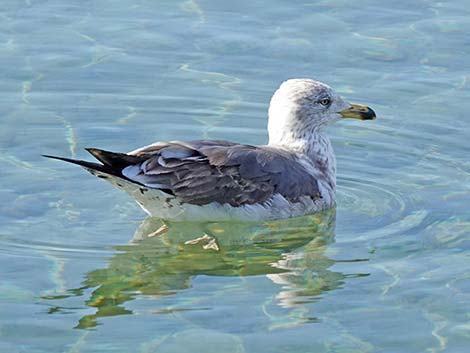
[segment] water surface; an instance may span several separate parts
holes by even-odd
[[[80,1],[3,1],[0,7],[0,200],[0,352],[175,352],[391,352],[467,352],[470,340],[470,290],[469,143],[470,75],[468,71],[470,11],[466,0],[447,2],[421,1],[255,1]],[[338,208],[324,214],[292,220],[254,224],[224,223],[207,224],[171,223],[162,235],[155,234],[163,222],[146,217],[126,195],[72,166],[42,159],[40,153],[87,158],[84,146],[126,151],[156,140],[220,138],[249,143],[265,143],[267,102],[279,82],[290,77],[312,77],[330,84],[348,99],[374,107],[379,117],[374,122],[343,121],[329,129],[338,159]],[[191,242],[206,235],[217,240],[218,252],[207,239]]]

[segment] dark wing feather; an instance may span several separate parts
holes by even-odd
[[[295,156],[287,152],[266,146],[259,147],[247,145],[242,145],[224,141],[215,141],[199,140],[188,142],[181,142],[159,143],[137,150],[124,157],[126,163],[134,158],[144,162],[130,165],[122,171],[124,176],[139,183],[164,190],[178,197],[182,202],[200,205],[216,202],[238,206],[245,204],[261,203],[270,199],[277,192],[290,201],[296,201],[302,196],[308,196],[314,198],[320,198],[318,186],[316,179],[306,171],[304,167],[298,163]]]

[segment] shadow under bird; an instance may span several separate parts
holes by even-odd
[[[100,163],[91,162],[47,155],[44,156],[80,165],[94,175],[125,191],[149,214],[160,218],[179,221],[190,220],[263,220],[296,217],[321,211],[335,206],[336,172],[335,156],[329,139],[325,133],[325,127],[342,118],[354,118],[362,120],[371,120],[376,118],[374,111],[366,106],[345,102],[329,85],[309,79],[291,79],[282,83],[271,99],[269,110],[268,129],[269,141],[267,145],[254,146],[221,140],[206,140],[157,142],[128,153],[118,153],[92,148],[86,148]]]

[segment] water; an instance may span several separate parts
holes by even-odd
[[[2,1],[0,8],[0,162],[0,352],[333,352],[467,352],[470,340],[470,287],[469,146],[470,76],[468,70],[470,14],[468,1],[318,1],[314,2],[266,1],[82,1]],[[249,143],[265,143],[267,102],[278,83],[289,77],[313,77],[332,85],[350,100],[371,105],[379,116],[374,122],[344,121],[329,129],[338,159],[338,206],[336,211],[300,219],[258,224],[169,224],[166,234],[148,237],[163,225],[160,220],[148,219],[127,196],[75,167],[39,157],[40,153],[89,158],[82,148],[91,146],[124,152],[157,140],[206,138],[222,138]],[[184,244],[205,234],[217,237],[220,249],[203,248],[209,243]]]

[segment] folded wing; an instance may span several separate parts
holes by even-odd
[[[178,198],[181,202],[199,205],[204,205],[213,202],[235,206],[265,202],[278,193],[290,201],[296,201],[304,195],[315,199],[320,197],[317,181],[298,161],[296,156],[285,151],[266,146],[241,145],[225,141],[199,140],[188,142],[180,142],[158,143],[139,149],[128,154],[119,154],[93,149],[88,150],[104,164],[120,169],[124,178],[152,188],[157,188]]]

